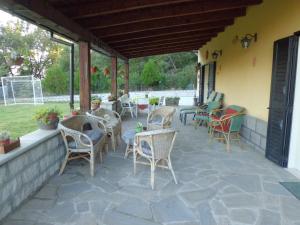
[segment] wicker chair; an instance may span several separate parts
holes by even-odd
[[[110,137],[113,150],[116,151],[116,147],[118,143],[118,142],[121,138],[122,126],[121,116],[116,112],[108,109],[102,108],[98,109],[98,110],[85,113],[87,114],[87,115],[96,119],[100,121],[105,124],[108,134],[109,138]]]
[[[94,176],[94,165],[96,154],[99,153],[100,158],[100,162],[102,162],[102,151],[105,149],[107,152],[107,133],[105,125],[100,121],[90,117],[82,115],[78,116],[73,116],[67,119],[60,122],[59,127],[67,150],[66,154],[65,159],[61,167],[59,174],[61,175],[65,168],[68,161],[80,158],[87,160],[90,164],[90,170],[91,176]]]
[[[162,129],[166,128],[170,128],[174,114],[176,110],[177,109],[171,106],[163,106],[161,107],[156,109],[149,113],[147,120],[147,130]]]
[[[136,105],[131,102],[127,94],[125,94],[120,97],[121,107],[122,108],[121,115],[122,116],[127,112],[125,111],[129,111],[131,114],[132,118],[134,118],[134,114],[136,111]]]
[[[165,168],[170,170],[173,176],[175,182],[177,185],[177,181],[172,165],[170,156],[173,148],[174,143],[177,133],[174,129],[163,129],[159,130],[148,131],[135,134],[134,150],[133,148],[134,175],[136,172],[136,164],[150,165],[151,169],[151,186],[154,190],[154,184],[155,168],[158,167]],[[146,161],[142,161],[142,158],[146,159]]]

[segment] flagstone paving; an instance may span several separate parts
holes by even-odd
[[[193,125],[182,126],[175,117],[174,125],[179,131],[172,156],[173,165],[179,184],[174,184],[170,171],[156,169],[155,190],[150,189],[150,168],[138,164],[137,175],[133,175],[132,157],[124,159],[125,144],[121,144],[116,152],[110,151],[104,160],[103,164],[97,164],[95,177],[90,177],[88,164],[83,161],[72,162],[67,166],[66,171],[62,176],[55,176],[37,193],[4,221],[3,225],[150,225],[241,225],[245,224],[262,225],[300,225],[300,202],[280,185],[279,181],[296,181],[297,179],[285,170],[265,159],[262,153],[257,152],[246,145],[242,148],[233,144],[232,153],[226,153],[224,144],[216,142],[209,143],[206,128],[194,129]],[[136,120],[127,119],[123,123],[123,130],[131,129],[136,125]],[[144,117],[138,120],[145,121]]]

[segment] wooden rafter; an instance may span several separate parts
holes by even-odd
[[[173,35],[172,37],[156,38],[151,38],[143,40],[135,41],[129,41],[116,43],[110,45],[117,49],[125,47],[141,46],[151,44],[156,44],[156,43],[160,44],[164,44],[170,42],[174,42],[172,41],[178,42],[193,39],[200,39],[198,40],[207,39],[211,39],[211,38],[216,36],[218,32],[206,34],[196,32],[194,33],[190,33],[187,35]]]
[[[164,34],[152,36],[141,37],[137,37],[133,36],[134,37],[128,37],[123,39],[113,38],[108,38],[103,40],[105,40],[109,43],[123,43],[126,41],[134,42],[135,40],[136,42],[148,40],[156,40],[164,38],[164,39],[173,38],[181,36],[186,36],[193,35],[197,33],[199,36],[202,32],[203,37],[208,35],[217,33],[223,30],[224,30],[224,28],[220,28],[208,29],[204,31],[201,32],[201,27],[199,30],[187,31],[182,30],[184,31],[178,33]]]
[[[211,22],[216,22],[224,20],[231,19],[236,18],[234,17],[244,16],[246,12],[245,8],[239,8],[237,9],[233,9],[215,12],[211,12],[186,16],[181,16],[156,20],[152,21],[148,21],[132,23],[127,26],[122,25],[103,28],[96,29],[96,27],[93,31],[97,34],[105,36],[112,34],[116,35],[134,33],[144,31],[154,30],[164,28],[178,27],[179,26],[194,24],[198,24],[202,23],[203,24]]]
[[[171,17],[190,15],[203,13],[220,11],[225,10],[237,8],[242,8],[252,4],[257,4],[262,2],[262,0],[229,0],[231,1],[217,0],[212,1],[210,0],[204,0],[200,2],[199,1],[188,3],[177,4],[172,6],[162,6],[130,11],[122,13],[122,12],[114,14],[100,16],[84,19],[78,20],[84,27],[91,28],[100,28],[125,24],[128,24],[136,22],[147,21],[155,20],[165,18],[173,18]]]
[[[143,57],[155,55],[159,55],[173,53],[183,52],[196,50],[199,48],[189,47],[181,47],[183,48],[178,48],[166,49],[158,51],[149,51],[141,52],[134,54],[128,54],[127,56],[129,59]],[[199,47],[201,47],[200,45]]]
[[[78,4],[74,3],[68,7],[64,6],[59,7],[59,4],[55,4],[62,12],[74,19],[91,17],[96,16],[111,14],[129,11],[132,10],[144,9],[145,8],[154,7],[177,4],[178,3],[191,2],[196,0],[138,0],[140,1],[134,0],[111,0],[107,1],[100,1],[86,2],[82,2]]]
[[[118,51],[122,52],[123,51],[131,50],[142,49],[146,49],[150,47],[150,48],[157,47],[163,47],[167,45],[177,45],[189,43],[204,43],[210,40],[207,38],[205,39],[198,38],[194,39],[190,39],[178,41],[172,41],[161,43],[152,43],[145,45],[146,44],[140,45],[118,48]]]
[[[146,37],[151,37],[162,36],[165,34],[170,34],[183,33],[191,31],[203,31],[212,29],[217,28],[222,28],[233,24],[233,19],[228,19],[222,21],[214,22],[202,23],[192,24],[181,26],[171,27],[158,29],[149,31],[145,31],[127,34],[117,35],[113,33],[109,34],[106,35],[106,36],[100,33],[95,33],[96,35],[101,37],[104,38],[108,38],[112,40],[120,39],[123,40],[131,40],[138,39]]]

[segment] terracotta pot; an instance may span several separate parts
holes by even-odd
[[[52,130],[57,128],[59,122],[59,118],[57,116],[56,119],[50,120],[48,124],[46,124],[40,121],[37,121],[38,127],[43,130]]]
[[[8,139],[0,141],[0,145],[6,145],[10,144],[10,140],[8,137]]]
[[[74,110],[71,114],[72,114],[72,116],[80,115],[79,114],[79,112],[75,111]]]
[[[56,120],[58,118],[58,114],[56,113],[49,113],[48,115],[48,119],[51,120]]]
[[[107,76],[111,73],[110,72],[108,68],[105,68],[103,71],[104,75]]]
[[[94,110],[98,109],[99,108],[101,104],[99,103],[91,103],[91,109]]]
[[[98,71],[98,69],[95,65],[94,67],[91,67],[91,73],[94,74]]]

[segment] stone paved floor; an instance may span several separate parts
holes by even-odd
[[[216,142],[209,144],[206,128],[193,129],[193,125],[181,126],[176,117],[174,125],[179,131],[172,157],[175,171],[179,184],[175,185],[169,171],[159,169],[156,171],[155,190],[150,189],[150,168],[139,164],[137,175],[133,176],[132,158],[123,159],[125,144],[120,145],[116,153],[111,152],[106,156],[103,165],[97,164],[95,177],[91,178],[89,174],[89,168],[86,162],[75,162],[68,166],[65,173],[61,176],[55,176],[35,195],[5,221],[4,225],[94,225],[157,225],[161,224],[184,225],[240,225],[244,224],[267,225],[300,225],[300,202],[282,187],[278,182],[298,180],[292,175],[265,159],[263,155],[246,146],[242,149],[238,146],[233,146],[231,153],[227,153],[223,144]],[[128,120],[124,122],[124,130],[135,127],[136,121]]]

